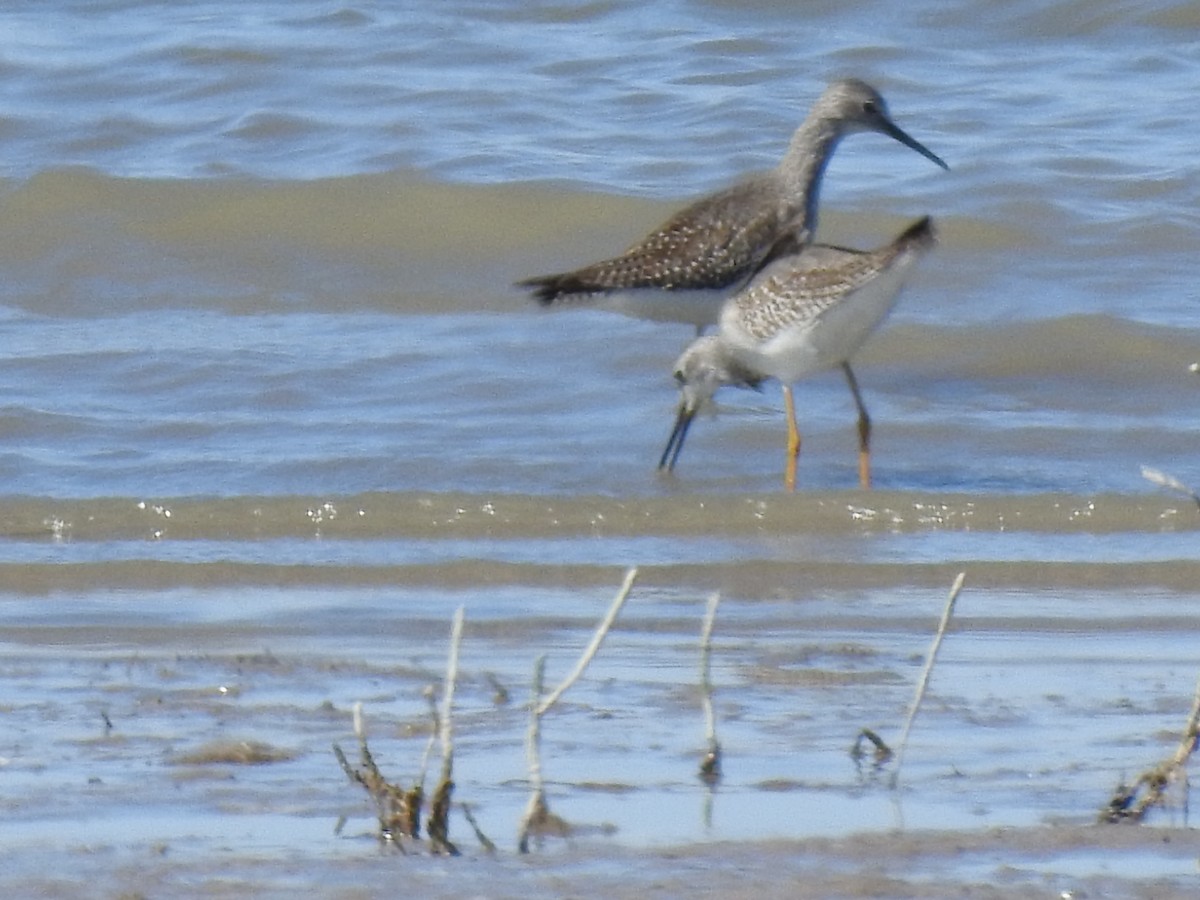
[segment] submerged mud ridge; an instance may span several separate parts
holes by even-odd
[[[167,848],[116,869],[99,854],[90,854],[77,869],[95,888],[104,886],[145,894],[198,895],[234,896],[287,897],[302,891],[331,896],[391,893],[398,883],[425,898],[454,898],[465,896],[556,898],[568,895],[628,898],[709,895],[742,900],[766,897],[824,898],[843,897],[1016,898],[1036,894],[1181,900],[1194,896],[1194,859],[1200,850],[1194,830],[1100,829],[1062,826],[995,830],[974,833],[922,831],[832,839],[704,844],[645,850],[577,846],[555,856],[474,856],[450,861],[425,857],[398,858],[394,852],[363,848],[322,861],[318,874],[294,857],[284,860],[229,848],[216,859],[183,858]],[[80,886],[76,879],[42,875],[7,880],[17,896],[75,895]]]

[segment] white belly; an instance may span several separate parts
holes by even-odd
[[[724,301],[730,296],[733,290],[683,290],[669,291],[653,289],[638,289],[618,292],[585,301],[591,306],[636,318],[659,322],[675,322],[688,324],[700,329],[716,324]]]

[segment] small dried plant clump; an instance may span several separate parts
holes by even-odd
[[[861,760],[867,755],[866,744],[870,744],[874,748],[870,751],[874,767],[882,767],[894,757],[894,752],[876,732],[869,728],[863,727],[859,733],[851,750],[851,757],[857,761]]]
[[[381,839],[399,844],[397,839],[406,838],[416,841],[420,836],[420,819],[424,798],[424,790],[420,781],[407,789],[388,781],[377,765],[368,745],[360,702],[354,709],[355,732],[359,743],[360,767],[356,768],[352,766],[340,746],[335,743],[332,748],[336,758],[350,780],[359,784],[364,788],[375,805]]]
[[[354,728],[359,744],[361,768],[352,767],[341,747],[334,743],[333,752],[346,775],[366,790],[376,807],[380,838],[404,849],[399,839],[420,840],[420,817],[425,798],[424,786],[430,755],[436,741],[441,744],[441,773],[433,794],[426,828],[432,853],[458,856],[459,850],[449,838],[449,823],[454,785],[452,777],[453,763],[452,710],[465,611],[459,607],[452,624],[449,656],[440,711],[431,688],[424,693],[430,706],[432,730],[419,767],[419,774],[413,786],[407,790],[387,780],[378,767],[368,746],[361,702],[354,706]],[[468,813],[468,819],[485,848],[492,847]]]
[[[1164,804],[1168,793],[1172,786],[1178,784],[1186,785],[1187,777],[1186,767],[1190,757],[1200,742],[1200,681],[1198,681],[1191,708],[1180,740],[1172,756],[1145,771],[1131,784],[1119,784],[1112,797],[1099,815],[1099,822],[1112,824],[1125,822],[1138,823],[1144,821],[1151,809]]]

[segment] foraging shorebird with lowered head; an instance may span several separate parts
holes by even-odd
[[[682,353],[674,369],[681,393],[676,422],[659,463],[660,470],[673,470],[696,412],[724,385],[754,387],[770,377],[781,381],[788,424],[788,445],[784,487],[794,491],[800,440],[791,385],[808,374],[839,366],[847,379],[858,413],[859,479],[862,488],[870,488],[870,420],[849,360],[891,310],[912,268],[934,245],[936,238],[931,218],[925,216],[888,244],[870,252],[820,245],[801,246],[791,235],[783,238],[745,289],[727,301],[721,312],[717,334],[698,338]]]

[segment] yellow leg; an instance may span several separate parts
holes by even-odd
[[[800,450],[801,438],[797,425],[794,401],[791,386],[784,384],[783,389],[788,428],[787,447],[787,457],[785,473],[785,489],[790,492],[795,492],[797,463]]]
[[[857,382],[852,370],[848,363],[843,363],[842,367],[853,396],[858,413],[859,459],[858,464],[860,485],[864,491],[871,488],[870,443],[871,425],[869,416],[863,403]]]

